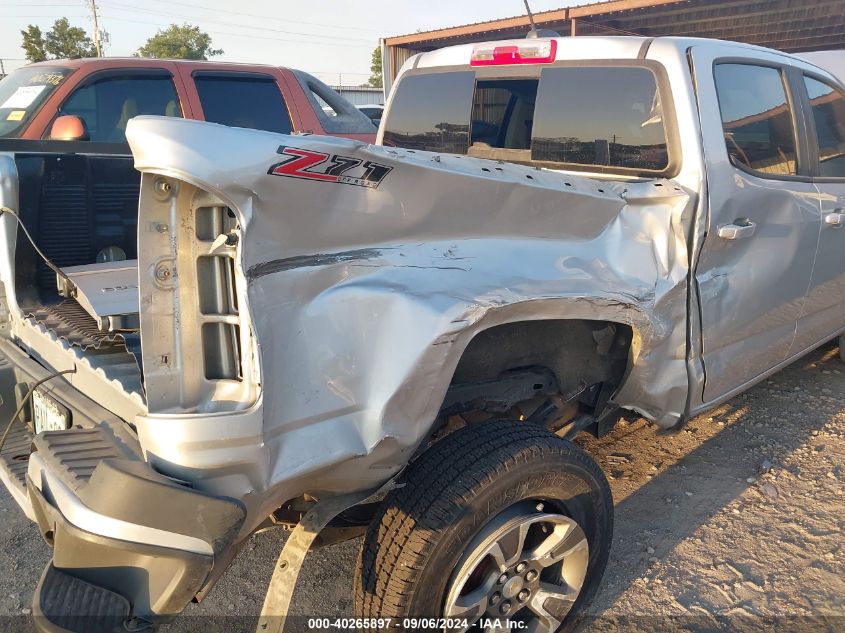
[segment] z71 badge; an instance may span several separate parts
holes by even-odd
[[[286,159],[271,166],[267,174],[318,181],[338,183],[373,188],[377,188],[393,167],[340,155],[334,155],[300,148],[281,146],[276,151]]]

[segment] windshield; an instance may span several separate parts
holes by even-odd
[[[46,66],[26,67],[19,69],[0,81],[0,138],[16,138],[47,98],[65,79],[71,72],[69,68]]]

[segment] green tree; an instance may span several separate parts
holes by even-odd
[[[29,24],[25,30],[20,31],[23,39],[22,47],[25,53],[26,59],[31,62],[35,62],[44,61],[48,59],[45,43],[42,31],[38,26]]]
[[[371,58],[371,75],[368,81],[369,86],[379,88],[383,87],[383,82],[382,59],[381,47],[379,46],[374,49]]]
[[[204,60],[223,53],[223,49],[213,49],[211,37],[197,27],[186,23],[182,25],[172,24],[167,28],[159,31],[152,37],[148,39],[145,45],[138,49],[135,56],[165,59],[181,59]]]
[[[55,22],[51,30],[46,33],[45,40],[45,51],[54,59],[92,57],[96,56],[96,49],[92,41],[86,34],[85,30],[79,27],[71,27],[67,18],[59,18]]]
[[[81,27],[71,27],[67,18],[59,18],[54,23],[53,27],[44,35],[38,26],[29,24],[21,33],[23,40],[22,47],[28,60],[32,62],[54,59],[86,57],[91,57],[95,55],[95,48],[92,41]]]

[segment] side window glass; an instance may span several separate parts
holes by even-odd
[[[826,177],[845,177],[845,94],[824,82],[805,76],[804,80],[809,98],[818,141],[819,157],[819,175]]]
[[[195,75],[195,82],[206,121],[217,123],[229,126],[255,129],[285,134],[291,134],[291,124],[286,104],[275,80],[270,76],[260,76],[248,77],[232,74],[228,76],[221,73],[212,75]]]
[[[719,64],[714,68],[715,80],[727,152],[734,163],[768,175],[795,175],[797,171],[796,143],[792,116],[781,71],[774,68],[744,64]]]
[[[182,117],[182,111],[172,79],[169,75],[127,75],[125,76],[110,76],[85,85],[73,92],[60,109],[61,114],[78,116],[84,121],[91,141],[110,143],[126,143],[125,131],[128,120],[139,115],[153,115]]]

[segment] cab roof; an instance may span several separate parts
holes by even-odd
[[[553,40],[556,44],[556,60],[617,59],[636,59],[644,56],[647,49],[656,41],[682,52],[693,46],[718,47],[724,50],[726,55],[731,53],[740,54],[755,51],[777,54],[795,59],[795,57],[783,52],[750,44],[707,38],[684,37],[604,36],[579,36],[571,37],[538,38],[542,40]],[[526,38],[455,45],[428,52],[421,53],[413,58],[413,68],[459,65],[467,65],[475,47],[500,44],[529,43],[531,39]]]

